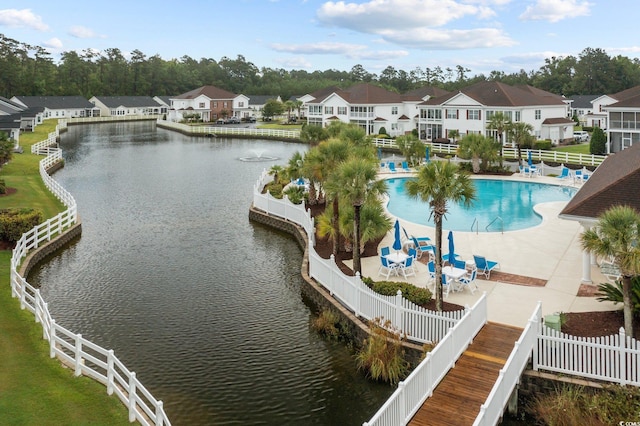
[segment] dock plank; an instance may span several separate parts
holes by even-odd
[[[499,371],[504,365],[523,329],[494,323],[487,323],[480,331],[471,344],[436,388],[432,396],[428,398],[409,423],[410,426],[467,425],[472,425],[480,411],[481,405],[485,402],[499,375]]]

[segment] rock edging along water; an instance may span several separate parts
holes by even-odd
[[[308,271],[309,258],[308,253],[308,237],[303,227],[289,221],[270,215],[256,208],[252,205],[249,210],[249,216],[250,220],[292,235],[303,251],[303,259],[301,267],[301,275],[303,279],[302,289],[304,296],[308,297],[311,301],[323,310],[330,310],[339,315],[350,326],[349,335],[353,337],[353,342],[357,347],[361,346],[364,340],[369,337],[371,333],[368,325],[346,308],[325,289],[309,276]],[[424,354],[423,347],[410,342],[402,341],[409,362],[413,366],[417,366]]]

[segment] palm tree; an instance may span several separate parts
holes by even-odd
[[[291,121],[291,112],[296,108],[295,104],[292,100],[288,100],[284,102],[284,107],[288,114],[288,123],[292,122]]]
[[[468,207],[474,199],[476,191],[475,186],[467,174],[459,170],[458,166],[453,163],[442,161],[436,161],[427,164],[419,169],[416,180],[409,180],[406,184],[407,193],[412,197],[428,203],[435,223],[435,232],[436,254],[435,258],[436,274],[436,309],[441,312],[443,299],[442,278],[442,221],[448,210],[447,206],[448,202],[462,202]]]
[[[458,151],[461,158],[472,160],[473,173],[479,173],[480,171],[488,169],[489,164],[497,160],[500,149],[499,142],[494,141],[492,138],[478,134],[469,134],[460,139]]]
[[[284,169],[282,166],[278,165],[272,165],[268,172],[269,175],[273,176],[273,179],[274,183],[278,184],[280,179],[280,175],[283,173]]]
[[[607,210],[599,217],[597,225],[581,234],[581,242],[584,249],[601,256],[610,257],[614,264],[620,268],[621,273],[623,300],[624,325],[625,333],[629,336],[633,336],[632,278],[640,274],[640,214],[630,206],[614,206]]]
[[[448,131],[448,138],[452,140],[455,144],[460,135],[459,130],[455,129],[452,129]]]
[[[337,178],[336,182],[339,182],[341,199],[346,203],[353,206],[354,210],[353,255],[353,269],[354,273],[361,273],[360,250],[360,241],[361,237],[360,226],[360,210],[368,197],[384,194],[387,190],[387,186],[385,180],[376,180],[378,168],[377,163],[365,158],[355,156],[340,164],[337,170]]]
[[[510,127],[511,121],[505,113],[501,111],[493,113],[487,125],[487,129],[494,130],[497,132],[498,139],[503,146],[505,141],[504,135],[505,131]]]

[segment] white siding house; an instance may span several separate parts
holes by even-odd
[[[166,107],[164,107],[153,98],[148,96],[95,96],[88,100],[100,110],[100,116],[105,117],[135,116],[146,115],[158,115],[166,113]]]
[[[480,82],[454,93],[434,98],[420,104],[418,128],[421,139],[434,141],[448,138],[449,131],[457,130],[461,138],[467,134],[478,133],[496,137],[495,131],[487,129],[493,115],[498,112],[502,112],[513,122],[526,122],[534,128],[532,134],[539,139],[550,139],[554,145],[566,140],[573,138],[573,123],[568,117],[568,105],[561,96],[527,86],[516,87],[496,82]]]
[[[616,102],[602,107],[606,113],[608,126],[607,131],[607,153],[615,153],[621,151],[635,144],[640,144],[640,86],[635,87],[609,96],[610,99],[616,99]]]

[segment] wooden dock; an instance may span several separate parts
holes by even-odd
[[[414,426],[454,425],[460,426],[473,424],[480,411],[481,405],[485,402],[499,375],[499,371],[504,365],[523,329],[500,324],[488,323],[479,332],[472,343],[462,355],[436,388],[432,396],[428,398],[408,424]]]

